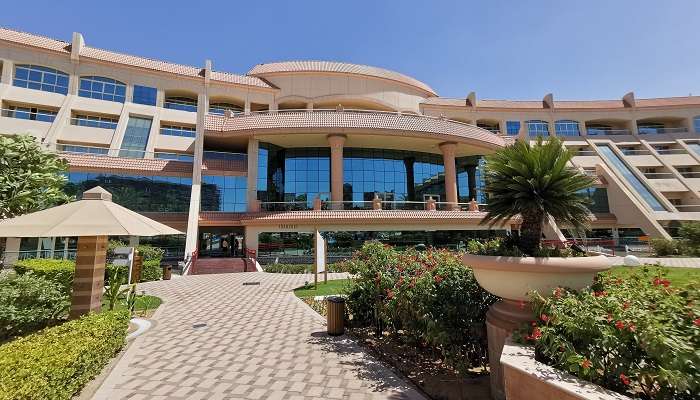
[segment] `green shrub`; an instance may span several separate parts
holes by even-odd
[[[161,261],[159,257],[158,259],[144,260],[142,264],[141,281],[142,282],[154,281],[162,279],[162,268],[160,264]]]
[[[44,278],[59,285],[65,293],[70,293],[72,286],[75,267],[74,261],[67,260],[45,259],[29,259],[18,261],[13,267],[18,274],[22,275],[28,272],[32,272],[36,276]]]
[[[283,264],[279,263],[277,264],[269,264],[263,267],[264,272],[273,273],[298,274],[309,273],[313,273],[314,269],[314,264]],[[333,273],[336,272],[347,272],[345,268],[344,262],[339,262],[337,263],[329,264],[327,267],[329,272]]]
[[[64,318],[70,304],[70,299],[62,289],[56,284],[32,273],[27,273],[22,275],[12,276],[6,276],[0,279],[0,342],[12,337],[26,334],[53,324]]]
[[[144,260],[158,260],[159,263],[164,254],[164,250],[160,248],[148,245],[138,245],[137,250]],[[108,244],[107,254],[109,259],[114,256],[114,250],[118,247],[129,247],[127,243],[121,241],[111,240]]]
[[[679,242],[675,240],[659,239],[652,239],[650,243],[654,253],[656,256],[663,257],[675,255],[680,255]]]
[[[24,400],[69,399],[101,371],[111,358],[124,346],[129,317],[127,312],[104,312],[97,314],[90,314],[78,320],[70,321],[58,326],[49,328],[0,346],[0,400]]]
[[[700,391],[700,293],[696,284],[677,288],[663,274],[661,269],[644,267],[628,276],[620,277],[609,273],[600,274],[596,283],[590,288],[576,292],[557,288],[548,299],[533,293],[533,307],[538,320],[518,335],[521,341],[533,343],[539,360],[607,388],[636,398],[649,399],[690,399]]]
[[[377,331],[402,332],[404,337],[415,343],[428,346],[440,352],[453,367],[464,372],[476,366],[484,366],[488,360],[485,325],[485,314],[489,307],[497,298],[489,294],[478,285],[470,268],[464,266],[458,254],[443,250],[407,251],[401,252],[377,242],[367,242],[348,263],[352,277],[347,289],[347,304],[354,323],[362,325],[374,325]]]

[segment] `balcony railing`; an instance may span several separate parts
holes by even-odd
[[[586,131],[588,136],[604,136],[613,135],[611,136],[618,135],[629,135],[630,131],[627,129],[615,129],[593,128],[587,128]]]
[[[0,109],[0,116],[5,117],[19,119],[29,120],[52,123],[55,120],[57,113],[46,110],[40,110],[32,111],[31,108],[17,108],[15,109]]]
[[[682,176],[685,178],[700,178],[700,171],[690,171],[688,172],[680,172],[681,176]]]
[[[667,172],[652,172],[648,173],[644,173],[644,176],[648,179],[675,179],[676,177],[673,173]]]
[[[670,155],[674,154],[683,155],[688,154],[686,150],[682,149],[655,149],[658,154],[663,155]]]
[[[207,150],[203,152],[203,158],[206,160],[215,160],[238,161],[247,161],[247,154],[243,153],[235,153],[229,152],[213,151]]]
[[[377,202],[373,201],[330,201],[324,200],[317,204],[316,210],[373,210],[377,205],[379,210],[430,210],[430,203],[426,201],[381,201]],[[304,211],[310,210],[314,210],[314,201],[293,201],[291,202],[261,202],[260,207],[261,211],[272,212]],[[468,211],[471,205],[470,203],[433,202],[436,211],[457,210]],[[483,210],[486,204],[478,204],[479,209]]]
[[[573,156],[596,156],[598,155],[595,151],[591,150],[579,150],[577,151],[572,151]]]
[[[700,205],[674,205],[675,208],[680,212],[700,212]]]
[[[684,133],[688,132],[688,129],[684,127],[639,127],[637,132],[641,135],[650,134],[667,134],[680,133]]]
[[[84,154],[96,156],[131,158],[152,158],[188,162],[193,162],[194,157],[190,154],[166,152],[151,152],[136,150],[111,149],[106,147],[63,144],[57,144],[56,147],[58,152],[68,154]]]
[[[651,155],[651,151],[644,149],[630,149],[620,148],[620,150],[623,154],[627,156],[644,155]]]

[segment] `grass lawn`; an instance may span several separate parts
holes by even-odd
[[[148,311],[152,312],[159,307],[162,301],[159,297],[148,295],[144,295],[142,296],[138,296],[135,303],[135,311]],[[125,309],[126,305],[124,300],[120,299],[115,306],[115,310]],[[104,310],[108,309],[108,302],[103,297],[103,308]]]
[[[323,296],[330,295],[341,294],[344,287],[350,279],[341,279],[339,280],[330,280],[326,283],[320,281],[317,287],[314,287],[313,283],[311,283],[307,286],[303,286],[294,290],[296,296],[301,298],[317,296]]]
[[[680,287],[689,285],[691,283],[700,284],[700,268],[687,268],[665,267],[660,267],[666,274],[666,278],[671,281],[672,286]],[[625,276],[630,275],[633,271],[642,267],[613,266],[611,271],[614,275]]]

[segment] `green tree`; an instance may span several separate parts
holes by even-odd
[[[62,173],[67,171],[68,165],[66,161],[60,158],[55,154],[41,148],[34,138],[28,135],[4,136],[0,135],[0,219],[8,218],[44,209],[59,204],[67,203],[71,198],[62,191],[67,179]]]
[[[540,136],[534,144],[520,140],[486,157],[485,176],[485,191],[488,197],[486,209],[487,213],[483,221],[492,225],[506,221],[520,214],[522,221],[518,246],[526,254],[531,254],[540,247],[543,227],[549,215],[560,225],[568,225],[578,230],[584,230],[590,221],[589,199],[579,193],[593,185],[594,179],[568,165],[572,156],[559,139],[554,137],[544,141]]]

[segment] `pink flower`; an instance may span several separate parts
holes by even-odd
[[[554,297],[557,299],[561,298],[562,293],[562,289],[558,287],[557,287],[554,292]]]
[[[541,338],[542,334],[539,328],[537,327],[536,326],[533,330],[531,337],[535,340],[539,340]]]
[[[624,322],[620,321],[618,321],[615,323],[615,327],[619,330],[623,330],[625,326]]]
[[[591,360],[585,359],[581,362],[581,367],[586,370],[591,368],[592,364]]]
[[[698,318],[693,321],[693,322],[695,326],[700,326],[700,318]]]
[[[636,330],[636,325],[632,323],[629,323],[628,326],[628,330],[631,332],[635,332]]]
[[[595,297],[602,297],[607,295],[607,292],[605,291],[595,291],[594,294]]]
[[[550,317],[545,314],[541,314],[540,318],[543,322],[547,323],[550,319]]]

